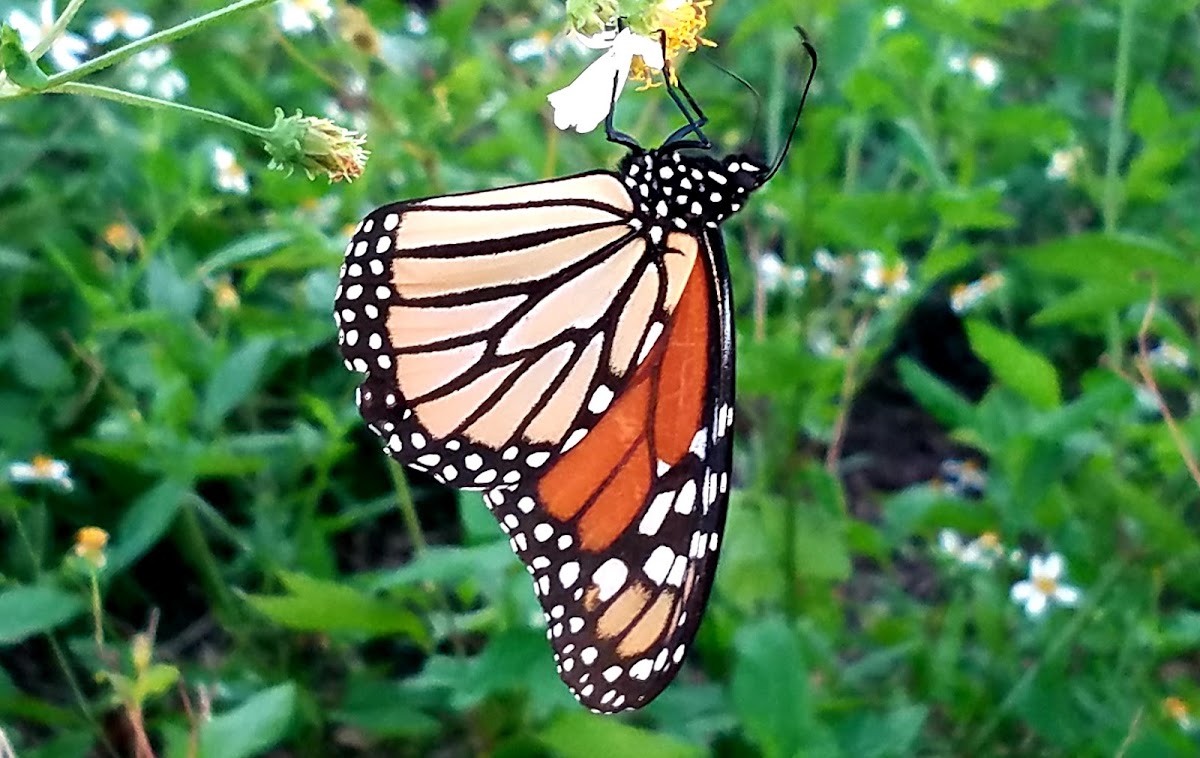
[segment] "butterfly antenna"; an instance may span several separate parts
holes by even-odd
[[[761,96],[755,88],[744,78],[720,64],[707,55],[700,55],[701,60],[725,74],[739,83],[753,95],[755,103],[755,109],[752,128],[749,134],[756,134],[761,123],[763,101]]]
[[[797,131],[800,118],[808,94],[815,75],[818,63],[818,57],[814,48],[810,43],[804,29],[796,25],[795,29],[799,33],[804,50],[809,57],[812,65],[803,89],[800,102],[797,108],[796,113],[787,138],[778,156],[769,170],[759,177],[759,184],[764,184],[772,178],[780,168],[789,150]]]

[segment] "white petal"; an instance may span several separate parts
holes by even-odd
[[[1032,595],[1025,603],[1025,610],[1028,615],[1034,617],[1040,616],[1046,609],[1048,605],[1048,599],[1046,595],[1039,592]]]
[[[938,542],[941,549],[948,554],[955,555],[959,554],[962,548],[962,541],[960,535],[952,529],[942,529],[938,535]]]
[[[1040,555],[1034,555],[1030,561],[1030,577],[1034,579],[1046,577],[1045,558]]]
[[[1029,601],[1037,592],[1035,587],[1030,581],[1020,581],[1013,585],[1010,591],[1011,598],[1014,602],[1025,603]]]
[[[124,31],[127,36],[132,39],[138,39],[147,35],[150,31],[152,27],[152,23],[149,17],[139,14],[132,14],[128,16],[124,25]]]
[[[623,50],[628,50],[630,55],[636,55],[641,57],[646,66],[660,70],[665,66],[661,41],[657,39],[638,35],[628,30],[624,30],[618,37],[613,46],[615,50],[619,48]]]
[[[620,94],[628,75],[629,58],[620,59],[610,50],[591,64],[568,86],[550,94],[547,98],[554,111],[555,126],[563,130],[574,128],[577,132],[584,133],[594,130],[607,116],[615,99],[613,84],[616,79],[616,96]]]
[[[1045,557],[1042,566],[1045,577],[1052,580],[1057,580],[1062,576],[1065,566],[1064,560],[1060,554],[1056,553],[1052,553]]]
[[[593,35],[583,35],[572,29],[568,36],[571,40],[584,46],[591,49],[607,49],[613,46],[618,35],[615,30],[605,30]]]
[[[1081,593],[1079,589],[1069,585],[1058,585],[1054,594],[1054,600],[1061,605],[1072,607],[1078,604],[1081,598]]]
[[[8,24],[18,32],[26,48],[33,48],[40,40],[43,33],[40,25],[28,15],[18,10],[13,10],[8,17]]]
[[[106,15],[93,24],[91,28],[91,35],[94,41],[101,44],[106,43],[114,37],[117,31],[116,23]]]

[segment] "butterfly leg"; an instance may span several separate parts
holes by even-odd
[[[618,88],[620,81],[619,73],[614,76],[613,86],[610,103],[610,108],[605,119],[605,126],[607,141],[624,146],[632,150],[640,151],[641,147],[634,138],[623,132],[616,130],[614,126],[614,117],[615,105],[618,94]]]
[[[660,39],[663,47],[664,63],[663,73],[667,92],[688,122],[687,126],[682,127],[674,132],[665,140],[664,144],[670,144],[676,147],[693,147],[708,150],[713,144],[701,130],[708,122],[707,117],[679,79],[672,83],[672,72],[666,58],[666,34],[660,31]],[[684,141],[688,135],[695,135],[696,139]],[[687,106],[680,97],[680,92],[687,101]]]

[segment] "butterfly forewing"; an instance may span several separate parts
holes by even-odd
[[[358,408],[394,458],[454,486],[486,490],[485,499],[534,579],[561,676],[584,705],[608,713],[644,705],[672,680],[693,638],[711,587],[727,499],[734,364],[728,276],[718,225],[754,186],[740,172],[753,168],[655,151],[628,157],[619,175],[601,172],[489,191],[406,202],[382,207],[365,218],[350,243],[335,304],[341,350],[349,368],[367,375],[358,392]]]

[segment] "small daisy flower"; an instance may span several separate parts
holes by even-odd
[[[982,495],[986,488],[988,482],[987,475],[976,460],[947,459],[941,463],[938,479],[947,493],[955,496],[978,497]]]
[[[682,51],[693,52],[700,46],[716,47],[716,43],[699,35],[707,27],[707,8],[712,5],[712,0],[662,0],[648,16],[647,28],[656,34],[660,30],[665,36],[666,61],[674,61]],[[643,58],[633,63],[631,75],[646,86],[656,86],[654,70],[663,68],[650,65],[648,59]],[[675,73],[671,70],[672,83],[676,82]]]
[[[1186,351],[1174,344],[1165,341],[1149,351],[1149,359],[1153,365],[1173,368],[1183,371],[1189,367],[1189,356]]]
[[[129,76],[129,86],[135,90],[148,93],[165,100],[172,100],[187,90],[187,80],[183,73],[170,65],[171,57],[170,51],[165,47],[154,47],[136,54],[131,60],[132,71]]]
[[[757,264],[758,279],[763,288],[768,291],[772,291],[779,287],[783,279],[786,268],[779,256],[773,252],[767,252],[759,257]]]
[[[1013,585],[1010,594],[1013,601],[1024,606],[1025,614],[1034,618],[1041,616],[1052,603],[1072,608],[1077,605],[1081,598],[1080,590],[1061,581],[1066,569],[1064,558],[1057,553],[1051,553],[1045,556],[1033,556],[1030,562],[1030,575],[1028,580],[1023,580]]]
[[[955,313],[960,315],[969,311],[996,291],[1006,282],[1003,272],[992,272],[973,282],[956,284],[951,290],[950,303],[951,308]]]
[[[660,42],[625,29],[614,35],[603,33],[581,40],[590,47],[598,49],[608,48],[604,54],[590,65],[568,86],[550,94],[547,98],[554,112],[554,124],[561,130],[573,129],[581,133],[591,132],[605,120],[628,80],[633,57],[640,57],[646,66],[661,70],[665,64]]]
[[[554,38],[549,32],[542,30],[528,38],[516,41],[509,48],[508,53],[511,60],[519,63],[545,57],[551,49]]]
[[[938,535],[938,544],[940,552],[961,564],[973,568],[992,568],[999,559],[1004,556],[1004,549],[996,532],[986,532],[974,540],[965,543],[960,533],[950,529],[942,529]]]
[[[98,570],[103,568],[106,564],[107,559],[104,551],[110,538],[107,532],[97,527],[90,526],[80,529],[76,534],[74,552],[78,557],[82,558]]]
[[[887,29],[895,29],[902,25],[906,19],[906,15],[903,9],[897,6],[890,6],[885,11],[883,17],[884,24]]]
[[[871,250],[860,253],[859,260],[862,267],[861,282],[873,291],[882,292],[888,295],[902,295],[908,293],[911,289],[911,283],[908,277],[908,270],[907,263],[902,259],[891,265],[885,264],[883,257],[878,251]]]
[[[1085,150],[1080,144],[1071,147],[1054,150],[1045,171],[1046,178],[1053,180],[1067,180],[1074,179],[1079,165],[1085,156]]]
[[[982,55],[973,55],[967,62],[967,66],[979,84],[986,88],[993,88],[998,82],[1001,75],[1001,70],[998,62],[990,57]]]
[[[317,20],[326,21],[332,17],[333,9],[330,0],[281,0],[278,4],[280,30],[287,34],[301,34],[313,31],[316,27]]]
[[[94,41],[100,44],[108,43],[119,34],[130,40],[142,39],[152,30],[152,22],[150,18],[142,14],[134,13],[122,8],[116,8],[108,12],[91,25],[91,36]]]
[[[1194,731],[1197,727],[1197,723],[1193,717],[1190,709],[1186,702],[1180,698],[1175,696],[1170,696],[1163,700],[1162,706],[1167,716],[1173,720],[1181,730],[1188,732]]]
[[[249,190],[248,178],[244,169],[238,162],[234,153],[224,146],[216,146],[212,152],[212,158],[216,173],[216,185],[220,190],[239,194],[247,194]]]
[[[136,230],[127,222],[119,221],[114,221],[104,229],[102,237],[106,245],[122,253],[129,253],[133,251],[139,242],[139,236]]]
[[[30,50],[37,46],[50,32],[56,19],[53,0],[43,0],[39,7],[39,19],[34,19],[20,10],[12,10],[8,16],[8,24],[21,36],[23,44]],[[50,46],[48,54],[55,67],[61,70],[68,70],[79,66],[88,48],[88,43],[80,36],[64,31]]]
[[[72,491],[74,484],[70,476],[69,465],[65,462],[42,455],[38,455],[28,462],[15,462],[8,465],[7,476],[10,482],[15,483],[44,484],[52,485],[63,491]]]
[[[813,263],[817,270],[825,274],[836,277],[841,277],[849,274],[855,265],[854,257],[849,255],[835,256],[827,248],[818,248],[813,255]]]

